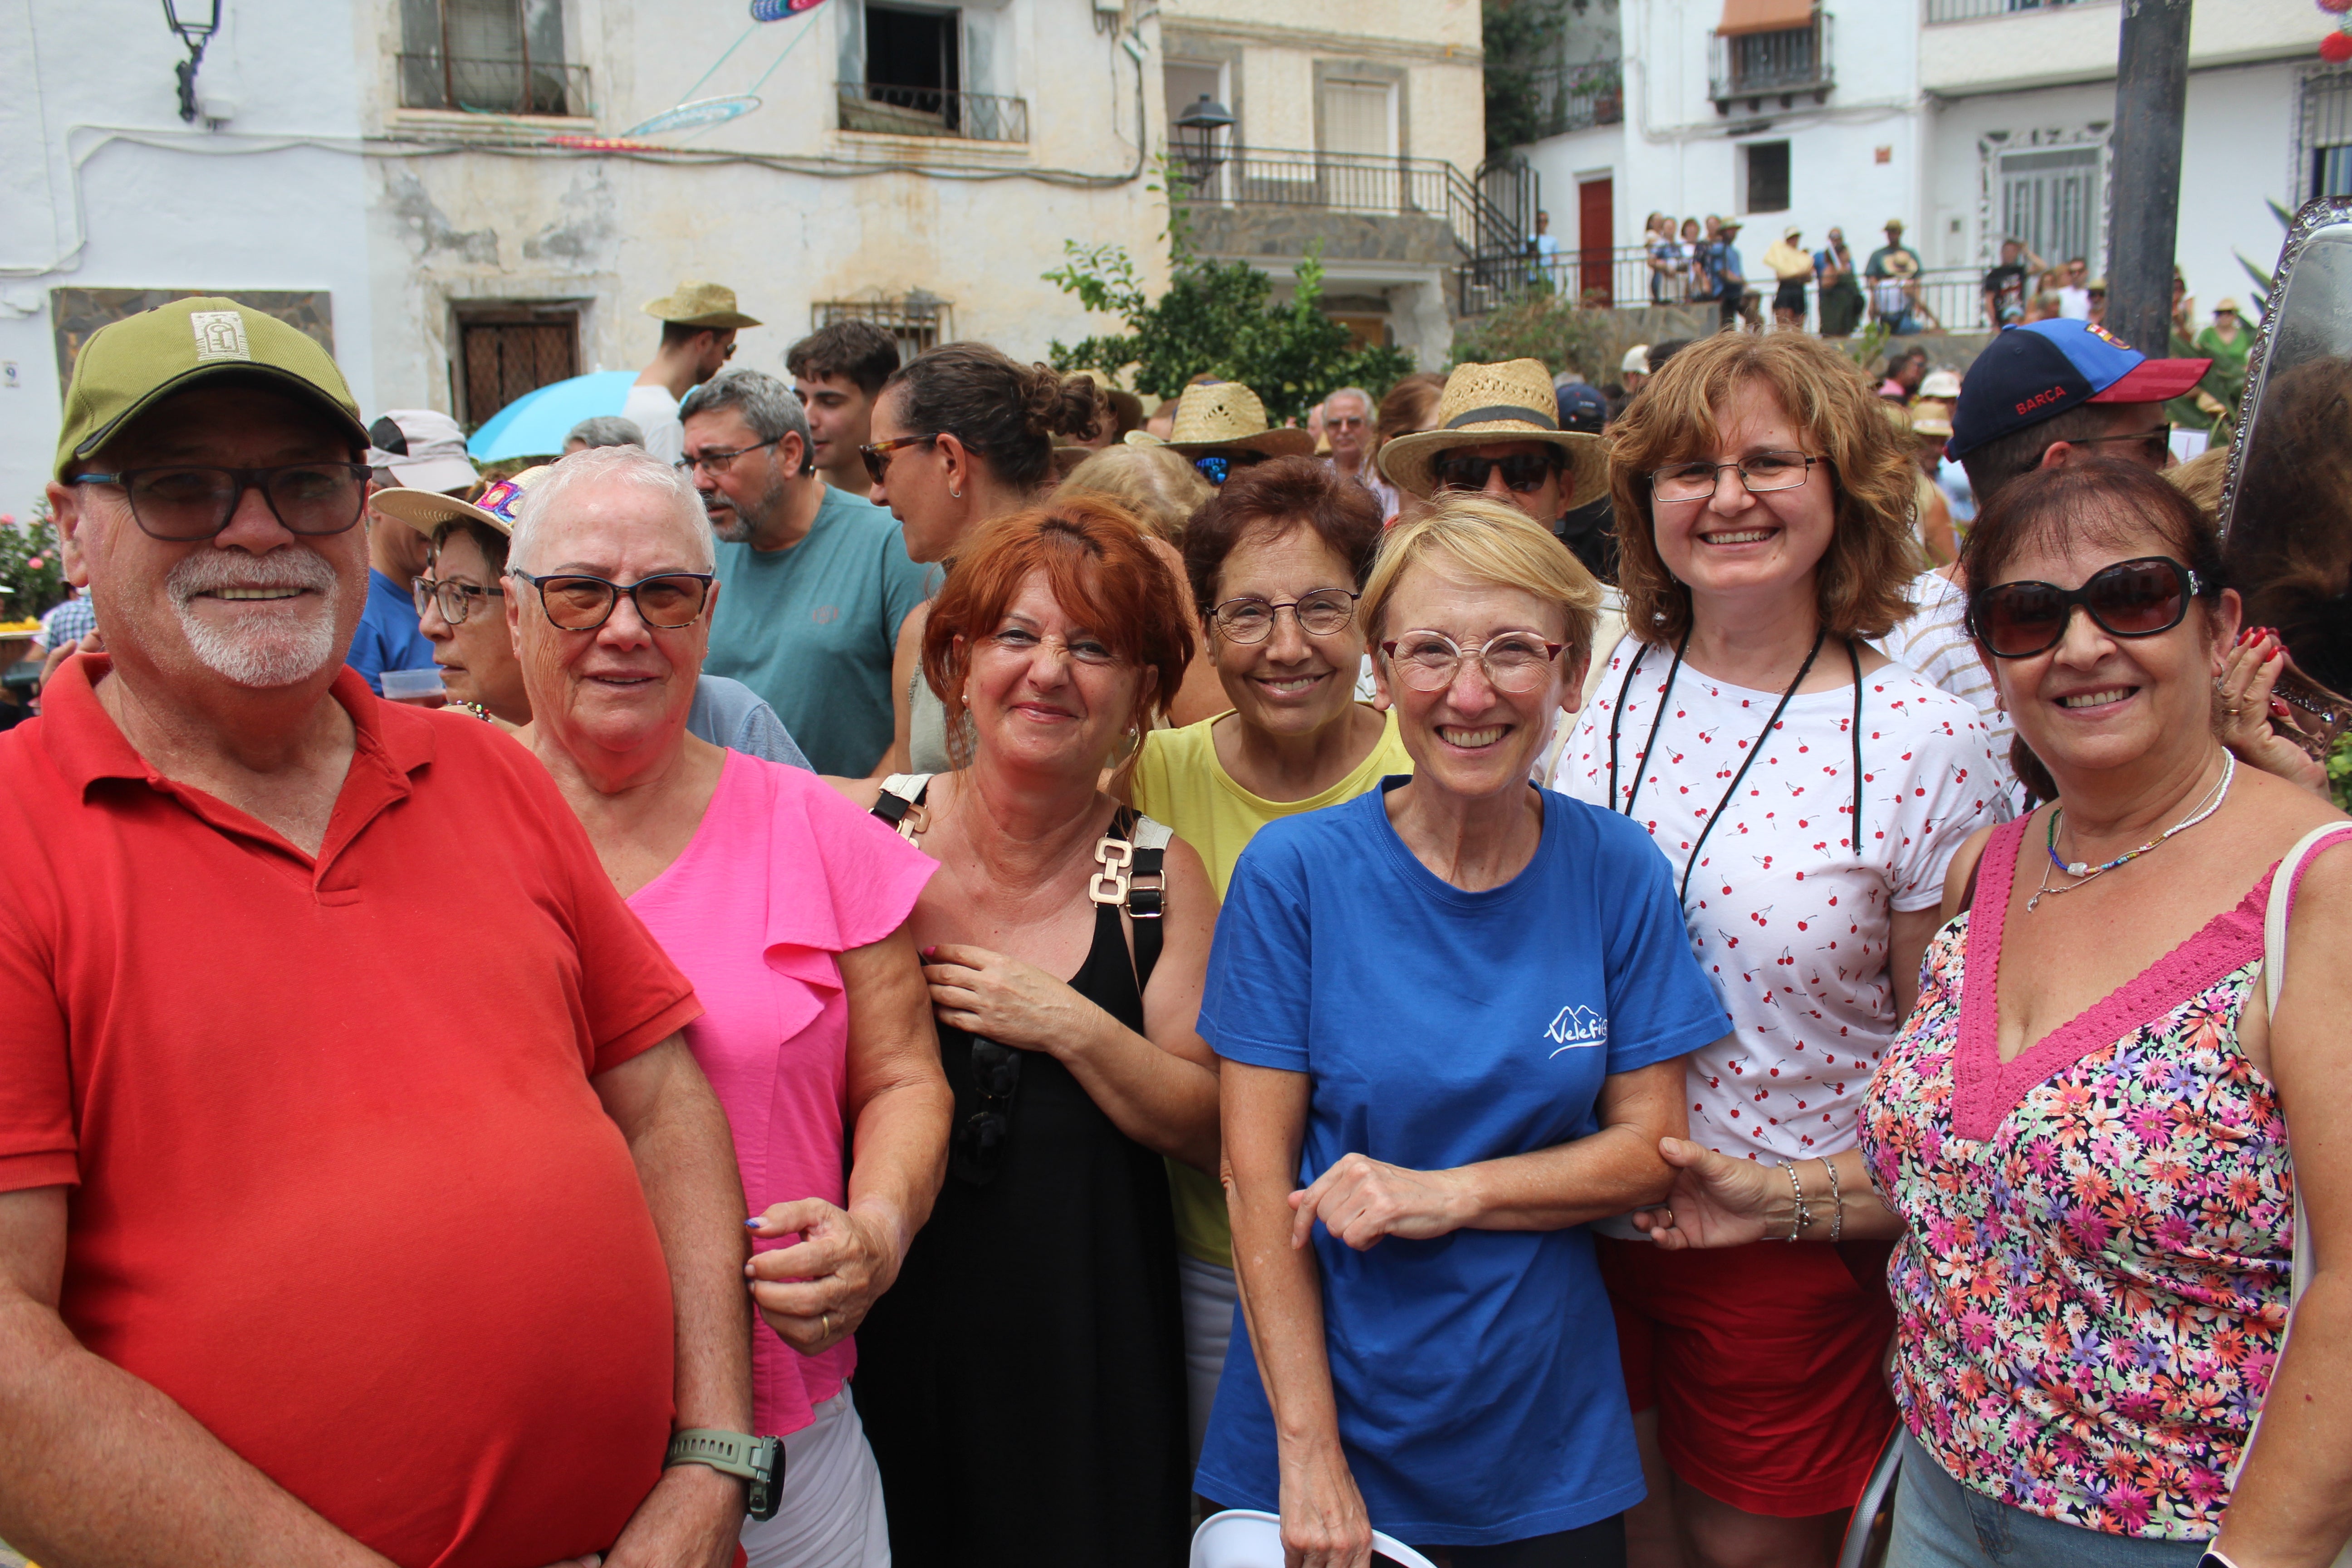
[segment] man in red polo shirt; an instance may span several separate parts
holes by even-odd
[[[688,984],[625,909],[551,783],[527,752],[476,719],[382,703],[341,663],[365,595],[363,428],[333,362],[295,329],[224,299],[182,300],[99,331],[78,360],[49,500],[84,562],[107,650],[61,668],[41,717],[0,739],[0,1533],[45,1564],[384,1564],[529,1568],[604,1553],[607,1563],[700,1568],[732,1562],[746,1486],[699,1461],[664,1469],[673,1427],[744,1430],[750,1416],[743,1205],[726,1121],[678,1033],[699,1011]]]

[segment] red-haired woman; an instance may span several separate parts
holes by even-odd
[[[922,673],[945,707],[957,770],[885,781],[875,809],[942,866],[909,921],[926,966],[955,1109],[947,1187],[890,1293],[862,1329],[858,1399],[883,1478],[898,1564],[1169,1563],[1184,1558],[1189,1493],[1175,1248],[1165,1158],[1216,1171],[1218,1093],[1214,1058],[1194,1031],[1217,902],[1193,851],[1100,790],[1100,782],[1180,682],[1193,645],[1175,581],[1132,518],[1099,498],[1076,497],[986,523],[965,544],[923,632]]]

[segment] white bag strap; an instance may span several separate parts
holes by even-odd
[[[2305,862],[2330,840],[2352,830],[2352,825],[2339,822],[2321,826],[2296,842],[2280,861],[2274,872],[2265,911],[2263,975],[2267,1005],[2273,1021],[2284,987],[2289,912],[2295,882]],[[2280,1351],[2283,1359],[2293,1323],[2293,1309],[2305,1289],[2315,1268],[2315,1247],[2305,1208],[2299,1202],[2294,1205],[2292,1253],[2289,1279],[2290,1311],[2286,1333],[2282,1335]],[[2259,1409],[2230,1479],[2233,1489],[2260,1430]],[[2336,1568],[2352,1566],[2352,1547],[2347,1547],[2336,1558]]]
[[[885,779],[871,814],[891,826],[909,843],[928,826],[928,817],[921,806],[933,773],[891,774]]]
[[[1173,837],[1171,827],[1139,813],[1132,841],[1139,849],[1163,850]]]

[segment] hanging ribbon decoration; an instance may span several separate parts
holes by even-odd
[[[2319,41],[2318,52],[2322,58],[2329,63],[2341,64],[2352,59],[2352,16],[2346,14],[2352,11],[2352,0],[2315,0],[2323,12],[2345,18]]]
[[[697,132],[749,114],[763,106],[758,91],[810,29],[801,28],[746,92],[699,99],[693,97],[761,26],[811,12],[824,0],[749,0],[750,25],[682,95],[678,103],[621,133],[625,138],[637,138],[683,131]]]

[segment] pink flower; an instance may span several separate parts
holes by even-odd
[[[27,569],[37,571],[44,569],[46,565],[46,561],[44,557],[37,555],[28,559],[26,564]]]
[[[16,521],[13,513],[0,513],[0,525],[14,525]]]

